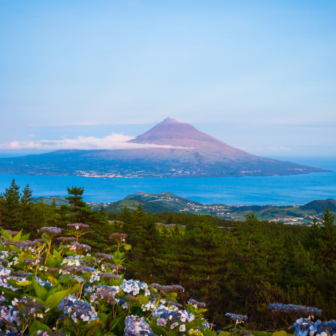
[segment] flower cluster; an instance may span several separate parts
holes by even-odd
[[[55,227],[43,227],[39,230],[42,231],[47,234],[51,236],[54,235],[56,235],[62,233],[62,229]]]
[[[111,235],[109,239],[118,243],[124,242],[126,240],[127,236],[127,234],[119,233],[115,233],[111,234]]]
[[[179,292],[185,291],[184,290],[184,288],[182,286],[178,285],[173,285],[165,286],[158,284],[154,283],[150,285],[157,291],[161,293]]]
[[[125,321],[125,325],[124,336],[134,336],[138,335],[149,336],[153,336],[155,335],[152,331],[149,326],[145,321],[143,317],[136,316],[132,315],[126,317]]]
[[[171,324],[171,329],[174,329],[179,323],[180,322],[184,323],[193,321],[195,319],[194,315],[185,310],[180,311],[178,310],[172,310],[165,308],[161,308],[152,312],[152,316],[154,317],[158,317],[157,323],[161,326],[165,326],[169,321],[169,323],[173,322],[172,326]]]
[[[308,336],[321,335],[332,335],[336,334],[336,321],[333,320],[325,322],[322,322],[318,320],[314,322],[309,319],[300,318],[294,323],[295,333],[296,336]]]
[[[98,320],[98,317],[94,307],[87,302],[83,300],[78,299],[74,296],[73,295],[69,295],[61,301],[59,305],[57,306],[59,310],[61,310],[66,314],[70,316],[72,320],[76,323],[78,323],[78,319],[79,320],[83,322],[89,322],[93,321]]]
[[[320,316],[323,312],[317,308],[312,307],[308,307],[300,305],[285,304],[273,303],[274,304],[269,304],[269,308],[271,309],[272,313],[280,313],[278,312],[287,313],[291,313],[289,314],[295,313],[301,315],[310,316],[308,315]]]
[[[236,314],[230,313],[226,313],[225,316],[227,316],[238,324],[238,323],[242,323],[245,320],[247,320],[247,316],[243,315]]]
[[[187,303],[191,305],[195,308],[204,308],[206,307],[206,303],[202,302],[199,302],[193,299],[190,299]]]
[[[80,223],[73,223],[71,224],[67,224],[67,226],[74,230],[80,230],[84,229],[89,228],[89,225]]]
[[[87,252],[92,249],[91,248],[90,246],[85,244],[81,244],[77,242],[73,242],[69,245],[71,246],[70,249],[75,251],[77,253],[81,255],[86,252]]]
[[[119,287],[126,293],[130,293],[134,295],[138,295],[140,292],[140,290],[143,290],[149,295],[148,291],[147,293],[148,287],[148,286],[146,283],[138,281],[132,280],[127,280],[129,281],[124,281],[122,285]]]
[[[125,255],[119,248],[130,248],[130,245],[124,244],[127,235],[120,233],[112,234],[111,239],[117,242],[117,251],[113,253],[97,253],[92,256],[87,253],[92,247],[78,242],[83,230],[90,227],[86,224],[74,223],[67,226],[73,230],[74,237],[59,237],[57,241],[63,243],[59,246],[52,246],[52,238],[63,231],[59,228],[45,227],[40,230],[44,238],[32,241],[16,238],[10,238],[6,232],[2,232],[3,238],[0,242],[0,285],[2,289],[0,299],[0,336],[4,334],[8,336],[31,335],[46,336],[103,335],[111,333],[117,335],[136,336],[140,335],[151,336],[161,336],[164,327],[169,335],[172,332],[198,336],[210,327],[207,322],[193,311],[203,311],[204,303],[190,300],[186,306],[175,302],[184,288],[178,285],[163,286],[159,284],[149,285],[143,281],[127,280],[117,272],[126,268],[122,266]],[[121,319],[118,323],[113,319]],[[124,325],[124,330],[120,330]]]

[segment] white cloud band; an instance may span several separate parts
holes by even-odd
[[[144,144],[129,143],[129,141],[135,138],[135,137],[125,135],[121,134],[112,133],[104,138],[89,137],[79,136],[74,139],[47,140],[31,141],[14,141],[10,143],[6,144],[0,144],[0,149],[10,149],[14,150],[23,149],[39,149],[50,150],[73,149],[121,149],[144,148],[175,148],[186,149],[186,147],[170,146],[166,145]]]

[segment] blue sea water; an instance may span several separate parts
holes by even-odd
[[[158,193],[168,191],[185,198],[207,204],[219,203],[226,204],[256,205],[280,203],[304,203],[319,199],[336,198],[336,158],[288,158],[289,161],[332,170],[332,172],[324,173],[315,173],[303,175],[264,177],[240,177],[218,178],[159,178],[125,179],[114,180],[110,179],[78,177],[63,177],[43,176],[0,174],[0,193],[4,192],[13,178],[22,189],[28,182],[34,192],[34,196],[63,196],[67,195],[66,186],[80,186],[85,188],[85,202],[112,202],[120,200],[128,195],[138,192]]]

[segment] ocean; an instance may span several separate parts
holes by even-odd
[[[212,178],[158,178],[124,179],[115,180],[100,178],[57,176],[44,176],[0,174],[0,193],[4,192],[9,186],[13,178],[22,189],[28,182],[34,193],[33,196],[67,196],[66,186],[76,186],[85,187],[84,200],[88,202],[114,202],[120,200],[129,195],[138,192],[158,193],[168,191],[182,197],[206,204],[211,204],[215,203],[237,205],[259,205],[281,203],[305,203],[315,200],[332,198],[336,199],[336,158],[302,158],[280,158],[289,161],[332,170],[332,172],[324,173],[314,173],[303,175],[260,177],[234,177]]]

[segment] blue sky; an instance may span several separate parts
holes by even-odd
[[[11,141],[54,140],[81,136],[103,138],[112,133],[136,136],[168,116],[188,122],[223,141],[260,155],[336,155],[336,1],[200,1],[196,0],[144,1],[101,1],[71,1],[1,0],[0,5],[0,141],[4,150]]]

